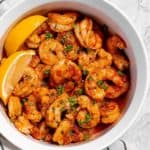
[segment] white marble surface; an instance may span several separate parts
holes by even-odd
[[[107,150],[125,150],[123,149],[132,150],[150,150],[150,91],[145,99],[145,103],[136,122],[134,124],[121,139],[117,141],[113,144],[108,147]],[[124,11],[129,18],[133,23],[142,37],[146,46],[149,58],[150,58],[150,0],[105,0],[116,5],[122,10]],[[0,15],[14,4],[21,1],[22,0],[4,0],[4,2],[0,4]],[[18,150],[17,148],[1,137],[0,139],[2,142],[5,150]],[[127,145],[124,145],[124,141],[125,143]]]

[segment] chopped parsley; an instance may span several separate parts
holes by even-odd
[[[53,38],[53,34],[52,34],[49,32],[47,32],[45,36],[46,39],[49,39]]]
[[[91,77],[90,75],[88,78],[89,81],[92,81],[93,79],[92,75]]]
[[[70,104],[70,106],[73,110],[76,106],[77,104],[77,101],[75,97],[69,97],[68,100]]]
[[[23,98],[22,97],[21,102],[23,106],[24,104],[27,100],[27,98]]]
[[[97,85],[101,88],[105,90],[109,89],[108,88],[108,86],[103,82],[105,81],[100,80],[98,82],[97,80]]]
[[[84,123],[84,121],[80,120],[78,120],[79,127],[80,125],[81,127]]]
[[[108,86],[106,84],[102,84],[101,88],[105,90],[104,91],[108,89]]]
[[[44,75],[48,75],[46,76],[50,75],[50,69],[48,69],[44,71]]]
[[[58,87],[56,88],[58,96],[59,96],[63,93],[64,89],[65,88],[61,85],[58,85],[60,86],[56,86]]]
[[[98,80],[97,83],[98,86],[101,86],[104,82],[102,80]]]
[[[120,69],[118,72],[118,75],[123,76],[124,74]]]
[[[80,89],[76,91],[77,95],[82,95],[84,91],[83,89]]]
[[[80,126],[81,126],[86,123],[88,123],[91,119],[92,118],[91,114],[87,113],[89,114],[86,114],[84,120],[78,120],[79,127]]]
[[[83,70],[83,75],[86,76],[88,75],[89,71],[87,70]]]
[[[66,45],[64,49],[65,52],[69,52],[72,51],[73,47],[72,45]]]
[[[91,114],[87,113],[89,114],[86,114],[84,122],[87,123],[91,120]]]

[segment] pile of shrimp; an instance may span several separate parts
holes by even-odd
[[[8,115],[18,130],[24,134],[29,135],[38,140],[42,140],[51,143],[62,145],[79,142],[91,139],[93,138],[96,131],[101,133],[101,130],[97,130],[100,126],[104,125],[108,126],[117,122],[121,115],[121,109],[117,99],[120,98],[119,101],[124,101],[125,94],[128,92],[129,86],[129,61],[125,53],[127,46],[123,39],[117,34],[110,33],[108,27],[105,25],[99,25],[94,20],[89,17],[81,15],[77,12],[50,12],[47,14],[48,20],[41,25],[37,30],[32,33],[20,48],[24,50],[29,49],[33,49],[37,54],[33,56],[29,65],[24,70],[23,78],[18,82],[9,98],[7,107]]]

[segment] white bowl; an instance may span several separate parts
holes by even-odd
[[[87,150],[91,149],[98,150],[102,149],[111,144],[121,136],[125,133],[125,132],[131,125],[136,118],[144,100],[144,98],[148,89],[148,61],[146,52],[142,41],[140,37],[126,16],[117,8],[108,2],[101,0],[39,0],[34,0],[30,1],[26,0],[22,2],[19,2],[13,7],[6,12],[0,19],[0,35],[1,39],[0,47],[2,47],[4,40],[7,35],[8,30],[19,20],[23,17],[38,12],[43,12],[56,9],[70,9],[76,10],[91,16],[95,18],[98,22],[102,22],[108,25],[110,29],[117,33],[123,37],[127,44],[127,48],[126,53],[129,58],[130,62],[131,84],[130,90],[128,96],[129,101],[122,117],[121,120],[104,134],[91,141],[79,144],[73,144],[69,146],[59,146],[48,144],[35,140],[20,133],[13,125],[9,120],[3,109],[0,109],[0,133],[15,145],[22,149],[31,150],[29,149],[44,150]]]

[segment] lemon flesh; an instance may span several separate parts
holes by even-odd
[[[7,56],[8,56],[17,51],[25,41],[33,32],[34,31],[44,22],[45,22],[47,18],[43,16],[39,15],[33,15],[35,16],[31,16],[24,19],[14,26],[10,32],[9,32],[7,37],[6,38],[4,45],[4,47],[6,51]]]
[[[1,64],[0,69],[0,97],[4,103],[6,105],[9,97],[13,89],[18,82],[21,78],[23,74],[24,70],[24,68],[28,65],[31,60],[33,55],[35,55],[35,52],[32,50],[29,50],[25,51],[20,51],[16,52],[10,56]]]

